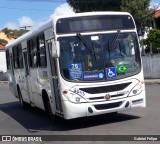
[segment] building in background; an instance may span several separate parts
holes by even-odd
[[[1,43],[0,44],[0,80],[6,80],[6,74],[7,70],[6,65],[6,60],[5,49],[5,45],[7,44]],[[13,41],[15,39],[10,39],[6,37],[8,36],[4,35],[6,34],[1,31],[0,32],[0,39],[4,39],[5,40],[9,43]]]
[[[154,18],[155,16],[155,28],[156,28],[160,29],[160,10],[157,10],[155,13]]]
[[[1,44],[0,45],[0,80],[7,80],[6,75],[7,67],[6,69],[6,64],[5,51],[5,45]]]
[[[6,72],[7,71],[6,67],[6,63],[5,52],[5,45],[0,44],[0,72]]]

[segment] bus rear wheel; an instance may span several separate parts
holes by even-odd
[[[23,109],[27,109],[29,106],[29,104],[23,101],[23,99],[19,86],[18,89],[18,97],[19,95],[20,104]]]

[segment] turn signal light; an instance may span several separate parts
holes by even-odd
[[[64,89],[63,94],[67,94],[68,92],[69,91],[65,90]]]

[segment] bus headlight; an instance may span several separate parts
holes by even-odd
[[[129,95],[130,96],[134,96],[140,94],[144,88],[144,84],[138,83],[131,91]]]
[[[65,90],[64,92],[63,90],[63,94],[70,102],[77,103],[83,103],[87,102],[85,99],[78,95],[72,92]]]

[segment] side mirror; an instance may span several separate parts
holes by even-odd
[[[57,42],[53,41],[52,44],[52,56],[56,58],[58,58],[60,55],[60,46],[59,41],[55,41]]]
[[[138,36],[144,36],[145,30],[145,29],[140,28],[142,29],[138,28],[137,31]]]
[[[137,29],[137,33],[140,38],[141,34],[142,36],[141,29]]]

